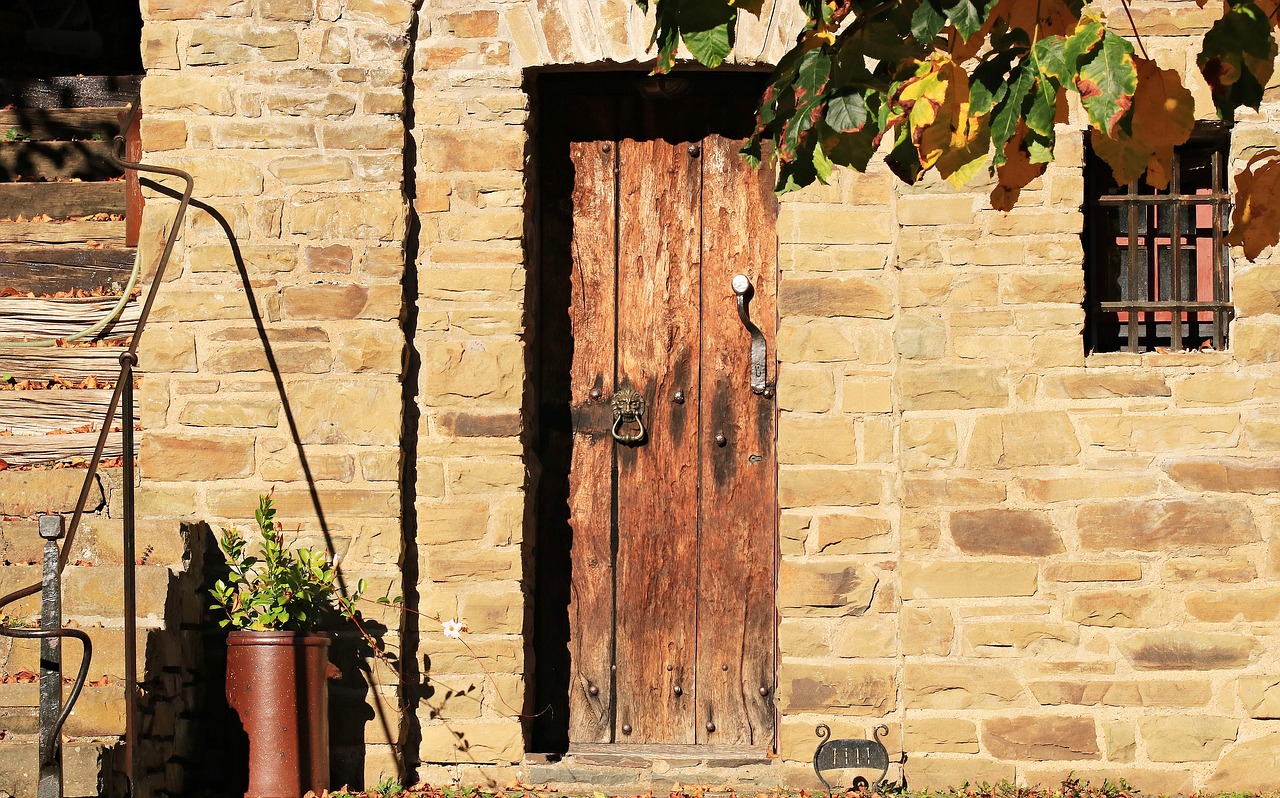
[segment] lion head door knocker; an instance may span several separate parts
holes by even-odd
[[[641,395],[632,388],[625,388],[616,392],[611,401],[614,418],[612,429],[612,436],[618,442],[630,445],[637,445],[643,443],[646,437],[646,430],[642,420],[645,408],[645,404]],[[637,429],[633,431],[626,431],[633,424]]]

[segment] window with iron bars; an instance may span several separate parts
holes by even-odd
[[[1229,256],[1223,241],[1232,202],[1227,187],[1228,131],[1220,125],[1202,124],[1189,142],[1175,149],[1169,187],[1158,191],[1142,180],[1117,186],[1107,165],[1091,151],[1086,162],[1086,221],[1084,234],[1086,249],[1086,352],[1162,352],[1225,350],[1233,309],[1229,299]]]

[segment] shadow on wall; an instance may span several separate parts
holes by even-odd
[[[203,701],[193,719],[195,748],[205,752],[205,757],[194,757],[189,764],[186,783],[208,795],[242,794],[247,786],[247,743],[238,717],[227,705],[225,695],[226,633],[208,611],[210,585],[227,572],[225,560],[206,525],[202,533],[210,537],[204,548],[204,576],[200,594],[203,604],[199,624],[203,647],[201,666],[206,679],[200,697]],[[373,647],[355,630],[336,633],[329,655],[342,672],[342,678],[330,686],[331,785],[362,789],[368,723],[380,723],[382,739],[399,740],[390,718],[372,708],[380,705],[373,687]],[[326,549],[335,552],[334,542],[277,360],[267,335],[260,307],[239,243],[227,219],[214,207],[193,199],[189,206],[204,213],[216,223],[226,237],[257,334],[263,348]],[[388,628],[366,619],[361,625],[380,647]],[[143,179],[144,186],[172,198],[180,195],[167,186]],[[344,595],[350,594],[344,579],[339,572],[339,592]]]

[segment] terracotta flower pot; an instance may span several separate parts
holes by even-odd
[[[319,793],[329,785],[328,697],[326,680],[330,639],[322,633],[259,631],[233,631],[228,636],[226,690],[229,706],[238,714],[249,741],[249,783],[245,798],[301,798],[309,789]]]

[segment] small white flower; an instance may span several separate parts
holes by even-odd
[[[460,639],[463,632],[469,631],[464,621],[456,619],[452,619],[442,622],[442,628],[444,636],[453,639]]]

